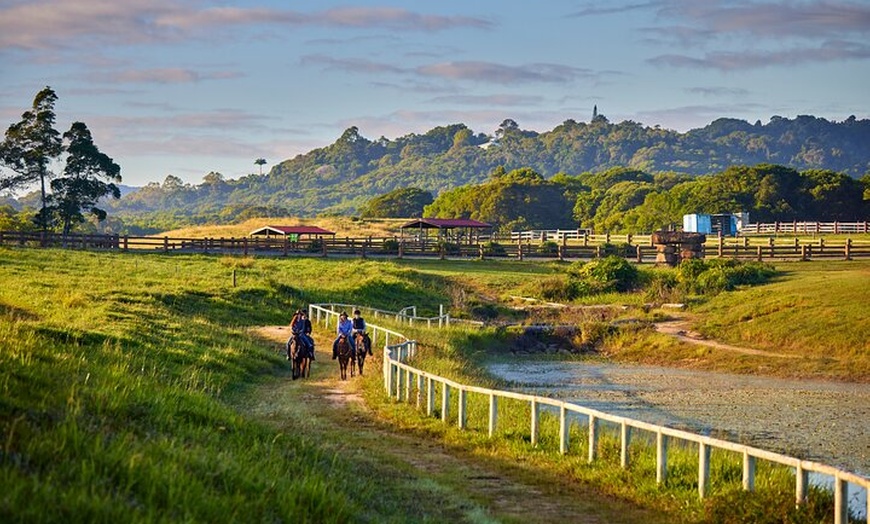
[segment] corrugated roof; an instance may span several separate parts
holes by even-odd
[[[251,236],[271,234],[286,235],[294,234],[299,235],[335,235],[335,233],[316,226],[265,226],[249,233]]]
[[[492,228],[490,224],[470,219],[449,219],[427,218],[422,218],[413,220],[401,226],[401,228],[455,228],[459,227],[480,228]]]

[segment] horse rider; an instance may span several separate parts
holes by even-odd
[[[366,332],[366,323],[363,317],[361,317],[361,313],[359,309],[355,309],[353,312],[352,327],[352,334],[361,333],[363,336],[364,346],[363,351],[367,351],[369,355],[372,355],[371,346],[371,342],[367,333]]]
[[[311,336],[312,330],[312,325],[305,311],[300,309],[296,311],[292,320],[291,321],[291,331],[309,352],[310,359],[315,361],[314,341]]]
[[[338,342],[343,335],[347,339],[351,349],[351,356],[355,358],[355,347],[352,335],[353,327],[353,323],[348,318],[347,313],[343,311],[339,314],[339,319],[336,330],[337,336],[333,344],[333,359],[337,359],[338,349]]]

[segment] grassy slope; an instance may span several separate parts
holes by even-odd
[[[427,262],[394,264],[351,260],[242,260],[225,258],[0,249],[0,378],[0,520],[224,520],[228,519],[342,521],[366,516],[367,500],[384,486],[400,495],[398,505],[382,507],[378,520],[409,521],[419,497],[433,496],[430,491],[403,488],[381,469],[341,458],[302,432],[279,431],[236,410],[232,399],[286,372],[279,356],[247,334],[247,326],[286,323],[289,311],[302,304],[319,301],[358,302],[389,309],[416,303],[428,315],[459,292],[449,272],[461,273],[460,279],[496,294],[513,294],[548,269],[537,265]],[[468,373],[462,359],[448,358],[437,364],[445,374]],[[231,288],[230,267],[239,267],[239,287]],[[431,345],[453,351],[438,339]],[[371,488],[359,489],[360,478]]]
[[[0,521],[183,520],[216,521],[230,520],[347,521],[364,514],[368,498],[375,495],[385,473],[339,459],[302,433],[282,433],[258,423],[233,409],[227,399],[256,383],[287,372],[280,356],[248,335],[246,326],[286,323],[289,309],[311,301],[365,298],[387,308],[408,300],[437,309],[438,297],[428,283],[416,282],[408,270],[387,266],[368,267],[365,262],[297,261],[260,261],[239,272],[239,287],[231,288],[229,260],[204,257],[175,257],[0,249],[0,395]],[[397,507],[386,507],[382,518],[404,521],[418,498],[413,489]],[[371,476],[365,490],[355,485],[359,470]]]
[[[781,263],[776,266],[782,273],[769,284],[720,294],[692,307],[688,316],[693,327],[710,339],[793,358],[750,355],[680,343],[665,335],[649,332],[622,336],[613,340],[610,349],[612,357],[626,361],[691,367],[721,371],[800,378],[829,379],[860,382],[870,381],[870,325],[866,321],[866,305],[870,299],[870,261],[843,262]]]

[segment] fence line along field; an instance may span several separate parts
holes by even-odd
[[[458,258],[552,259],[561,260],[592,259],[615,255],[642,263],[655,261],[657,251],[648,236],[584,235],[573,239],[563,235],[560,242],[550,241],[545,233],[535,240],[530,237],[504,243],[494,236],[484,242],[455,243],[433,240],[397,237],[318,237],[308,240],[292,240],[288,238],[224,237],[208,238],[80,234],[61,235],[51,232],[0,232],[0,245],[36,247],[64,247],[73,249],[130,250],[194,253],[257,254],[276,256],[337,256],[399,258],[411,257]],[[782,238],[733,238],[713,237],[703,247],[702,256],[751,260],[798,260],[802,261],[840,259],[845,260],[870,258],[870,239]]]

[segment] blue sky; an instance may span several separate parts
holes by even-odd
[[[196,184],[211,170],[233,179],[258,171],[253,160],[264,156],[270,165],[331,143],[353,124],[369,139],[425,132],[435,126],[463,122],[477,132],[491,134],[505,118],[512,118],[524,129],[547,131],[567,119],[589,121],[594,105],[613,122],[625,120],[682,131],[704,126],[719,116],[766,122],[772,117],[810,114],[833,120],[870,116],[870,1],[766,1],[630,0],[626,2],[482,0],[437,2],[132,0],[0,0],[0,124],[4,129],[17,120],[43,86],[50,85],[57,93],[58,128],[64,132],[74,120],[86,121],[99,147],[121,164],[125,184],[140,185],[174,175]]]

